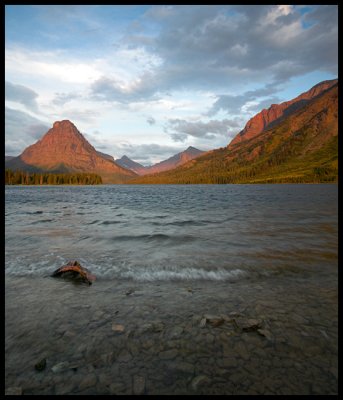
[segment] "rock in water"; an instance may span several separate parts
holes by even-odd
[[[35,369],[38,371],[43,371],[45,369],[46,365],[46,360],[44,357],[43,359],[39,361],[39,362],[35,364]]]
[[[96,277],[92,274],[86,268],[82,267],[78,261],[69,261],[67,264],[59,268],[53,272],[52,277],[59,277],[59,276],[73,279],[74,280],[80,280],[89,284],[89,285],[93,284],[91,283],[96,280]]]

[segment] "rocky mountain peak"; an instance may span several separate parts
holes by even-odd
[[[108,182],[115,183],[122,182],[135,175],[133,172],[116,164],[111,156],[98,152],[86,139],[72,122],[68,120],[63,120],[54,122],[52,127],[42,138],[32,145],[26,148],[17,160],[9,161],[14,167],[18,165],[23,169],[32,167],[44,171],[67,171],[96,173],[102,176],[104,183]]]

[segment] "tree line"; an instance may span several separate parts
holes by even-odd
[[[102,184],[102,177],[94,173],[31,173],[24,171],[13,171],[9,169],[5,169],[5,184],[8,185],[93,185]]]

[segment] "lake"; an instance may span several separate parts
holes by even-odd
[[[6,388],[30,394],[337,394],[338,334],[338,185],[279,184],[273,185],[138,185],[64,186],[5,186],[5,318]],[[92,286],[78,285],[62,279],[50,278],[51,273],[70,260],[77,260],[98,277]],[[47,367],[39,373],[33,366],[44,357]]]

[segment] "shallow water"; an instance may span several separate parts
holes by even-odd
[[[6,187],[5,262],[6,290],[6,388],[20,387],[24,394],[129,394],[138,392],[152,394],[337,394],[337,251],[338,245],[337,202],[337,185],[238,185],[146,186],[114,185],[85,187]],[[71,259],[77,259],[98,277],[91,287],[49,277],[54,270]],[[244,331],[241,324],[248,319],[258,319],[260,330]],[[48,367],[42,372],[35,371],[34,364],[46,357]],[[69,362],[69,366],[56,373],[50,369],[62,362]],[[220,320],[220,326],[212,326],[208,314]],[[112,330],[115,324],[124,326],[124,332]]]

